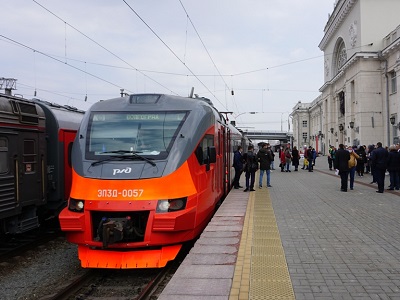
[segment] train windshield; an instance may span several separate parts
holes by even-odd
[[[125,155],[136,153],[156,159],[163,159],[167,156],[179,131],[187,116],[187,112],[92,112],[90,118],[86,143],[86,159],[98,159],[102,156],[111,156],[113,155],[120,156],[122,152]]]

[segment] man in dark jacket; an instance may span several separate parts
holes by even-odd
[[[389,147],[388,159],[387,164],[387,170],[389,173],[390,177],[390,181],[389,190],[395,190],[393,189],[399,190],[400,188],[399,174],[400,170],[400,153],[395,145],[393,145]]]
[[[258,151],[257,156],[258,160],[260,164],[259,185],[259,188],[262,188],[263,176],[265,170],[267,176],[266,183],[267,187],[271,187],[270,182],[270,169],[271,163],[273,159],[271,148],[270,148],[268,143],[264,143],[263,145],[262,143],[262,148]]]
[[[257,157],[254,153],[254,146],[249,144],[248,148],[248,152],[244,154],[244,159],[246,163],[245,172],[246,184],[246,188],[244,192],[250,191],[254,191],[255,173],[258,169],[258,162]]]
[[[378,141],[377,146],[377,148],[372,151],[371,156],[371,160],[373,172],[374,172],[376,181],[378,185],[378,189],[377,193],[383,193],[384,191],[384,186],[385,174],[387,166],[388,155],[388,151],[382,147],[382,143]]]
[[[346,150],[344,149],[344,145],[340,144],[335,156],[334,165],[335,169],[339,171],[339,174],[341,178],[341,191],[346,192],[347,192],[348,182],[348,177],[349,171],[348,162],[350,159],[350,153]]]
[[[235,175],[233,183],[234,188],[237,189],[242,188],[239,183],[241,175],[243,171],[243,162],[242,151],[243,151],[241,146],[237,146],[237,151],[234,152],[233,166],[235,170]]]

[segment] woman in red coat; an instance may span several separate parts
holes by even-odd
[[[286,163],[285,155],[285,151],[281,148],[279,154],[280,162],[281,172],[284,172],[284,168]]]

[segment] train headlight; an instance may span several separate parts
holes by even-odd
[[[68,209],[71,211],[78,212],[83,212],[84,208],[84,200],[82,200],[70,198]]]
[[[186,197],[182,198],[173,199],[165,200],[159,200],[157,204],[156,212],[159,213],[173,212],[185,209],[186,205],[187,199]]]
[[[159,212],[167,212],[170,206],[170,205],[168,201],[169,200],[159,200],[157,204],[157,208],[156,211]]]

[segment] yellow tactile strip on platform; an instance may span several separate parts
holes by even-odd
[[[237,299],[243,300],[248,299],[252,300],[265,299],[283,299],[288,300],[295,299],[293,290],[280,237],[269,193],[267,189],[261,189],[250,194],[239,250],[232,288],[230,296],[230,300]]]

